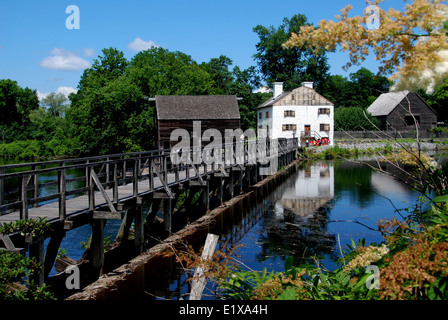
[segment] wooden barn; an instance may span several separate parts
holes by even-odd
[[[180,128],[187,130],[192,138],[193,126],[193,121],[201,121],[201,136],[206,129],[218,129],[221,133],[224,140],[224,129],[240,129],[240,116],[237,96],[233,95],[181,96],[165,96],[159,95],[154,98],[156,106],[155,121],[157,144],[159,148],[169,148],[178,143],[177,141],[170,142],[170,137],[173,130]]]
[[[437,115],[435,111],[416,93],[408,91],[401,91],[382,94],[371,104],[367,110],[370,114],[378,119],[381,122],[380,129],[386,131],[400,131],[415,130],[417,124],[420,130],[430,130],[437,126]]]

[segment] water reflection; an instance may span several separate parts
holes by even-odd
[[[263,217],[257,223],[238,243],[245,245],[238,253],[244,263],[255,270],[261,270],[265,267],[277,270],[283,270],[284,260],[292,254],[296,265],[308,262],[317,257],[330,269],[334,269],[340,252],[338,238],[342,249],[353,240],[365,239],[367,244],[383,240],[381,234],[375,230],[379,219],[391,219],[396,213],[394,207],[404,209],[413,206],[418,194],[410,189],[404,184],[376,171],[365,165],[347,161],[305,163],[297,173],[292,175],[266,199]]]

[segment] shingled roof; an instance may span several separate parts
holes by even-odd
[[[237,98],[235,95],[217,95],[181,96],[163,96],[159,95],[155,97],[156,107],[157,119],[162,120],[180,120],[233,119],[240,119],[240,115]]]
[[[302,86],[291,91],[286,91],[282,93],[278,96],[270,99],[265,102],[258,107],[259,109],[270,106],[286,105],[307,106],[331,106],[335,105],[330,101],[318,93],[314,89],[304,86]],[[292,100],[292,95],[294,96],[294,100]]]
[[[368,108],[367,111],[373,116],[386,116],[390,114],[403,100],[411,91],[406,90],[399,92],[393,92],[381,94]]]

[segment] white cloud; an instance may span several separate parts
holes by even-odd
[[[83,49],[84,55],[84,56],[89,57],[93,57],[95,54],[95,50],[91,48],[85,48]]]
[[[270,88],[266,86],[261,86],[263,87],[260,87],[252,92],[255,93],[269,93],[273,92],[271,88],[270,90]]]
[[[139,37],[138,36],[135,40],[128,44],[128,48],[134,51],[140,51],[150,49],[154,47],[159,47],[159,45],[152,41],[145,41]]]
[[[77,93],[78,90],[71,87],[58,87],[55,93],[60,93],[64,94],[67,98],[70,93]],[[49,95],[51,93],[42,93],[38,91],[37,90],[37,95],[40,101]]]
[[[49,53],[52,55],[44,59],[40,62],[40,66],[46,68],[56,70],[62,70],[73,71],[82,70],[86,68],[90,67],[90,63],[86,60],[82,59],[80,56],[73,52],[60,48],[56,48]]]

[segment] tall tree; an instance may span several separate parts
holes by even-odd
[[[98,57],[89,69],[85,70],[79,84],[77,94],[70,94],[71,106],[67,115],[72,126],[74,137],[78,139],[77,147],[79,154],[86,155],[116,153],[144,148],[144,146],[137,145],[137,139],[130,135],[129,121],[142,113],[142,109],[149,105],[144,99],[140,89],[128,79],[125,73],[129,64],[122,52],[113,48],[109,48],[102,51],[103,55]]]
[[[138,53],[132,59],[128,73],[131,79],[141,90],[145,96],[150,97],[157,95],[192,95],[209,94],[213,93],[214,82],[209,73],[202,68],[187,54],[180,52],[172,52],[161,47],[149,49]]]
[[[218,58],[212,58],[209,62],[200,64],[202,65],[200,66],[210,74],[214,82],[215,94],[220,94],[235,95],[242,99],[239,103],[241,122],[241,127],[243,130],[256,127],[256,110],[257,106],[264,102],[261,94],[252,92],[261,85],[261,80],[253,66],[243,70],[238,66],[234,66],[232,70],[230,69],[233,63],[231,59],[223,55]]]
[[[324,83],[321,91],[324,96],[335,104],[336,108],[341,107],[356,107],[364,109],[370,106],[373,101],[383,93],[388,92],[392,83],[385,77],[381,76],[377,76],[372,72],[365,68],[361,68],[357,71],[350,74],[349,79],[340,75],[332,75],[327,78]]]
[[[318,54],[314,55],[312,49],[304,46],[300,48],[294,47],[288,49],[282,46],[293,34],[299,33],[302,26],[311,26],[307,21],[307,17],[302,14],[297,14],[290,19],[284,18],[282,24],[277,28],[271,26],[270,28],[260,25],[256,26],[253,30],[259,36],[259,41],[256,46],[257,52],[254,56],[264,80],[271,84],[277,81],[285,82],[285,89],[290,90],[301,85],[301,81],[314,81],[316,86],[320,87],[323,81],[328,75],[329,67],[327,63],[327,58],[324,52],[320,49]]]
[[[30,125],[29,115],[31,111],[37,109],[39,106],[39,101],[37,95],[37,91],[27,88],[23,88],[18,85],[17,82],[9,79],[0,80],[0,126],[2,142],[11,142],[15,140],[27,139],[29,134],[29,123]]]
[[[68,100],[66,96],[64,95],[65,94],[52,92],[44,98],[42,99],[41,103],[46,109],[50,116],[57,117],[64,117],[65,113],[68,108],[67,104],[66,103]]]
[[[427,102],[437,111],[438,119],[438,121],[443,121],[447,122],[448,120],[448,107],[447,109],[448,101],[448,79],[441,84],[437,86],[433,94],[427,98]]]

